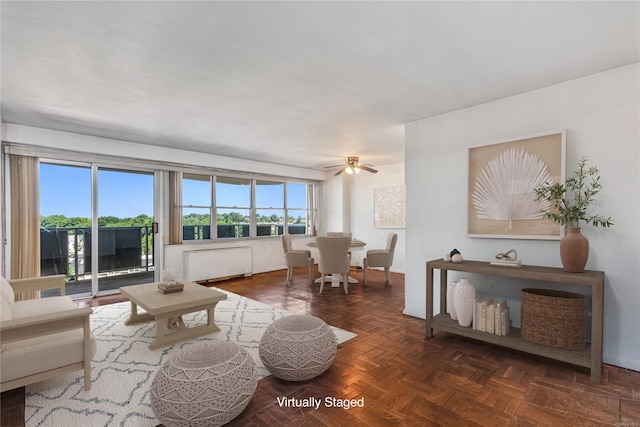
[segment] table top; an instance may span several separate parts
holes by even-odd
[[[366,243],[357,239],[353,239],[350,245],[351,248],[355,248],[362,247],[366,246]],[[307,246],[312,247],[317,247],[317,243],[315,240],[308,243]]]
[[[138,285],[134,285],[120,288],[121,293],[126,296],[133,302],[146,310],[149,314],[154,315],[194,307],[204,307],[228,298],[226,294],[186,280],[176,280],[184,286],[183,291],[164,294],[158,288],[157,282]]]

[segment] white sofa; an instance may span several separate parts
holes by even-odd
[[[78,308],[72,300],[64,294],[64,275],[59,275],[28,279],[20,279],[9,281],[1,276],[0,322],[0,391],[5,391],[31,384],[73,371],[84,369],[84,390],[89,390],[91,385],[90,362],[96,351],[96,341],[90,330],[90,316],[93,311],[90,307]],[[15,301],[15,293],[46,289],[59,288],[61,296]]]

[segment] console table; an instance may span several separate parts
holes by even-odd
[[[560,268],[533,266],[524,265],[519,268],[492,265],[488,262],[466,261],[460,263],[446,262],[442,259],[427,261],[426,282],[427,287],[426,298],[426,338],[432,337],[434,330],[439,330],[530,353],[580,366],[590,368],[592,382],[600,384],[603,354],[604,271],[585,271],[581,273],[569,273]],[[530,342],[521,338],[519,328],[512,328],[509,334],[505,336],[474,330],[470,327],[462,327],[446,313],[447,271],[454,271],[541,281],[563,284],[581,285],[591,287],[592,303],[591,311],[592,315],[591,344],[587,343],[584,350],[575,351],[554,348]],[[433,316],[434,269],[440,269],[440,314]]]

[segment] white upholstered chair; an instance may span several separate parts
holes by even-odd
[[[316,240],[320,256],[318,266],[321,277],[320,293],[322,293],[326,275],[329,274],[341,274],[345,293],[348,294],[348,277],[350,270],[350,258],[348,253],[351,242],[351,237],[317,237]]]
[[[347,237],[352,238],[352,232],[327,232],[326,236],[329,237]],[[351,263],[351,251],[349,251],[349,255],[350,261]]]
[[[311,283],[313,280],[313,270],[315,262],[314,258],[311,257],[311,250],[293,250],[292,244],[291,235],[287,233],[281,235],[281,240],[285,258],[285,262],[288,270],[287,272],[286,285],[288,285],[292,278],[294,267],[307,267],[309,271],[309,279]]]
[[[90,307],[78,308],[72,300],[65,295],[64,274],[30,279],[20,279],[8,281],[0,276],[1,295],[0,346],[0,375],[1,379],[0,388],[2,392],[38,382],[77,370],[84,370],[84,389],[89,390],[91,385],[90,362],[96,351],[96,341],[90,330],[90,316],[93,311]],[[60,296],[16,301],[14,293],[60,288]]]
[[[327,232],[326,236],[329,237],[352,237],[352,232]]]
[[[386,278],[386,284],[391,285],[390,268],[393,263],[393,257],[398,237],[396,233],[389,233],[387,240],[387,245],[385,249],[376,249],[368,250],[366,256],[363,261],[364,275],[364,284],[367,285],[367,269],[374,267],[384,267]]]

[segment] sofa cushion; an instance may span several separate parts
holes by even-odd
[[[12,315],[12,311],[11,307],[4,297],[0,297],[0,321],[10,320]],[[0,351],[1,353],[4,349],[5,345],[4,344],[0,346]]]
[[[2,276],[0,276],[0,294],[3,299],[5,299],[10,306],[13,306],[15,299],[15,294],[13,289],[7,280]]]
[[[10,320],[12,317],[12,308],[6,300],[2,297],[1,299],[0,297],[0,319],[1,321]]]
[[[72,310],[77,307],[70,297],[62,297],[40,298],[17,301],[8,311],[12,319],[21,319],[27,317],[67,310]],[[2,355],[2,382],[4,382],[5,361],[5,357],[11,358],[3,354],[18,343],[12,343],[10,344],[3,344],[0,348]],[[5,320],[5,308],[4,298],[2,298],[2,320]],[[43,337],[45,340],[54,339],[58,334]],[[82,331],[80,331],[80,342],[82,342]],[[46,351],[43,358],[48,358]],[[78,332],[76,331],[63,332],[66,333]],[[30,339],[23,342],[31,341]],[[41,338],[33,338],[36,340]]]
[[[74,363],[83,362],[83,329],[72,330],[5,344],[3,350],[0,354],[0,371],[1,383]],[[18,319],[43,314],[63,311],[78,308],[68,296],[51,297],[18,301],[14,303],[12,311],[12,319]],[[97,347],[95,338],[91,334],[91,357],[94,355]]]
[[[77,307],[73,301],[68,296],[59,296],[55,297],[39,298],[19,301],[14,304],[12,312],[12,319],[18,319],[38,315],[52,313],[67,310],[76,309]]]
[[[2,383],[38,373],[83,361],[83,333],[82,329],[73,330],[25,340],[6,344],[4,350],[0,354],[0,364],[2,368],[0,372],[0,379]],[[94,356],[97,347],[95,338],[91,335],[90,357]]]

